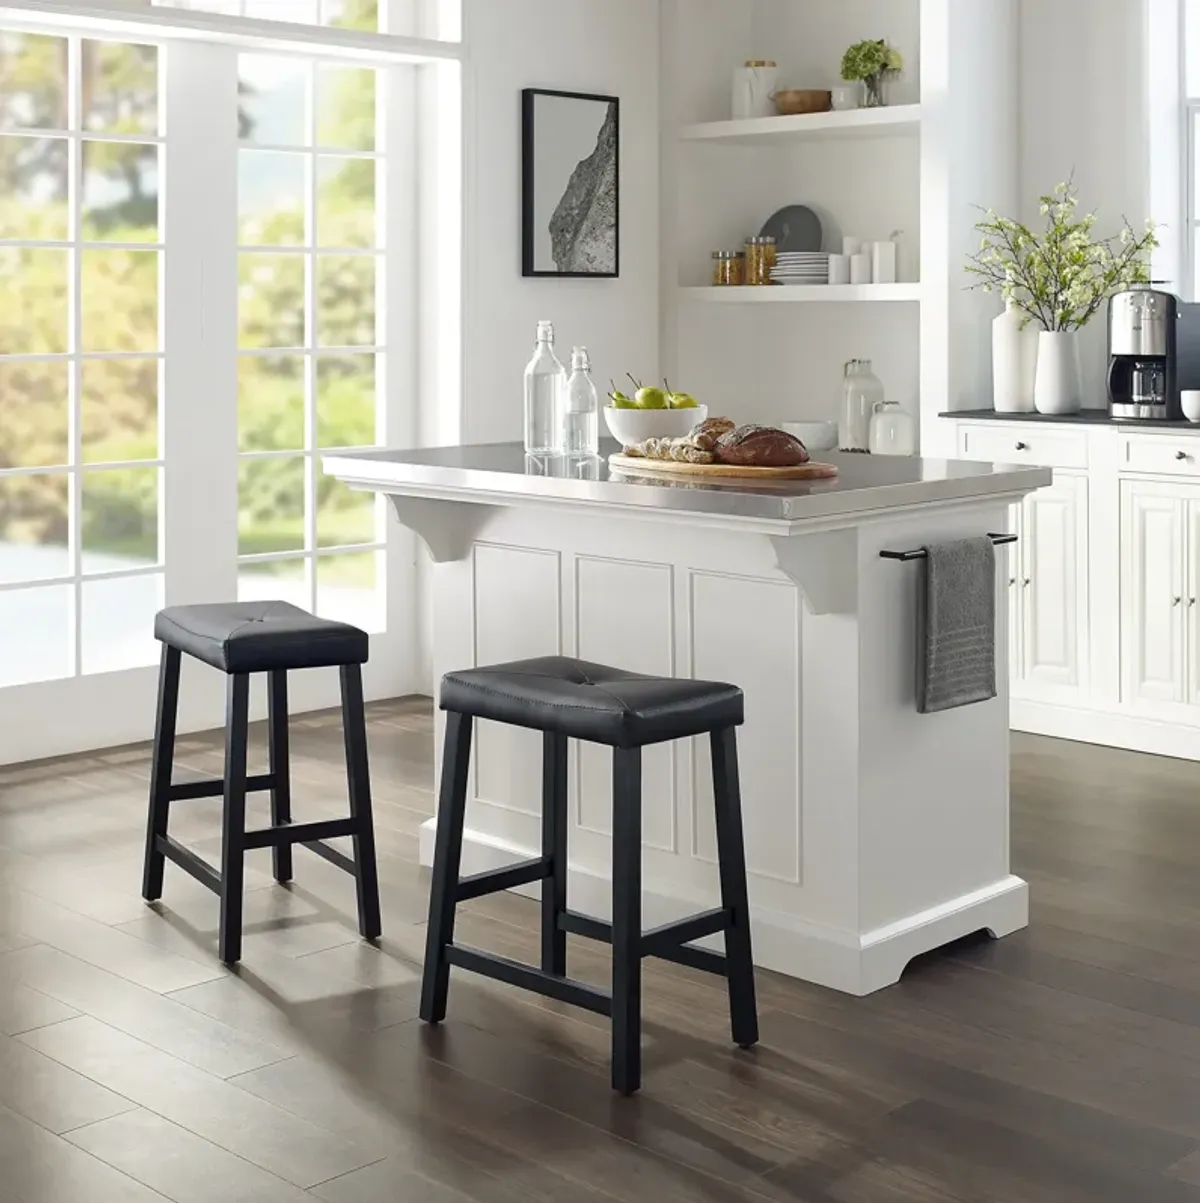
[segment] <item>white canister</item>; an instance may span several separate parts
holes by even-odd
[[[877,241],[871,244],[872,262],[872,274],[873,282],[877,284],[894,284],[897,280],[897,247],[895,242],[891,240]]]
[[[771,60],[750,60],[734,72],[733,97],[733,117],[737,120],[742,120],[778,116],[778,110],[773,97],[778,88],[778,64]]]
[[[1200,390],[1184,390],[1181,394],[1181,403],[1183,415],[1187,421],[1194,423],[1200,423]]]
[[[832,107],[834,111],[850,111],[860,107],[861,87],[856,83],[836,85],[831,91]]]
[[[1004,312],[995,319],[993,325],[993,408],[1000,413],[1033,413],[1038,344],[1038,330],[1032,322],[1027,323],[1022,313],[1010,302]]]
[[[866,253],[855,254],[851,259],[851,285],[867,285],[872,283],[872,259],[870,254]]]
[[[916,437],[914,420],[897,402],[883,402],[876,405],[870,424],[869,450],[874,455],[911,456],[916,455]]]
[[[829,260],[829,285],[848,285],[851,281],[851,258],[845,255],[831,254]]]

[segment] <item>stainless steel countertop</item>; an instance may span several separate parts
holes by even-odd
[[[817,454],[814,459],[836,465],[841,470],[837,480],[749,485],[740,480],[717,484],[698,479],[629,476],[609,468],[607,456],[621,449],[614,443],[605,443],[600,459],[584,462],[527,457],[521,444],[480,445],[409,451],[387,450],[324,456],[323,471],[351,486],[392,495],[505,506],[526,504],[658,511],[676,518],[691,514],[734,522],[784,524],[1031,491],[1053,482],[1050,469],[954,461],[895,458],[831,452]]]

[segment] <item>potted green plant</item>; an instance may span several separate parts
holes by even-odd
[[[1038,360],[1034,392],[1035,409],[1046,414],[1078,412],[1083,402],[1077,333],[1097,315],[1113,294],[1150,281],[1149,259],[1159,242],[1153,220],[1139,234],[1126,219],[1117,234],[1107,239],[1096,236],[1097,213],[1079,214],[1080,199],[1072,180],[1040,198],[1040,209],[1046,228],[1038,234],[1025,224],[987,210],[975,227],[981,235],[980,249],[968,258],[967,271],[977,279],[974,287],[1001,295],[1009,309],[1020,314],[1024,325],[1034,322],[1039,330]]]
[[[849,82],[861,81],[865,90],[865,107],[880,107],[886,104],[884,85],[887,80],[896,76],[902,71],[904,64],[902,56],[884,40],[864,40],[850,47],[845,53],[842,64],[842,78]]]

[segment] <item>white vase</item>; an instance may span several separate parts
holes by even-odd
[[[779,72],[776,62],[769,60],[748,60],[744,67],[735,70],[733,85],[733,117],[738,120],[770,117],[780,115],[773,96],[778,87]]]
[[[1031,322],[1022,330],[1023,314],[1010,303],[1004,312],[993,322],[993,409],[999,413],[1034,413],[1034,395],[1039,332]]]
[[[1037,413],[1048,415],[1076,414],[1082,407],[1082,372],[1077,332],[1043,332],[1039,334],[1038,355],[1034,400]]]

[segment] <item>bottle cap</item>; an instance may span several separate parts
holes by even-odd
[[[586,347],[578,346],[573,348],[572,355],[572,369],[579,371],[590,371],[591,366],[589,353]]]

